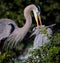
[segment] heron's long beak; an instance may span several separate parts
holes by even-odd
[[[36,17],[36,22],[37,26],[39,26],[38,19],[38,14]]]
[[[42,25],[41,16],[40,15],[37,15],[37,17],[36,17],[36,22],[38,27],[39,25],[40,24],[40,27]],[[40,22],[40,23],[39,22]]]
[[[39,16],[40,27],[41,26],[42,26],[41,16]]]
[[[42,25],[41,16],[39,15],[37,15],[36,18],[37,27],[43,26]],[[30,36],[31,37],[36,34],[35,30]]]

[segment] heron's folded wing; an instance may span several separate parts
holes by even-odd
[[[0,24],[0,40],[2,40],[4,38],[8,37],[10,33],[11,27],[10,25]]]
[[[6,25],[0,24],[0,35],[2,33],[5,28]]]

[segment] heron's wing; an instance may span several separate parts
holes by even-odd
[[[8,37],[10,33],[11,27],[10,25],[0,24],[0,40],[2,40],[4,38]]]
[[[9,19],[0,19],[0,40],[9,36],[10,33],[13,32],[16,27],[17,29],[17,26],[13,20]]]
[[[0,23],[0,35],[2,33],[6,26],[5,24]]]

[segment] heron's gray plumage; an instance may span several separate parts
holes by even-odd
[[[4,31],[7,26],[7,25],[10,26],[9,23],[10,25],[12,23],[16,29],[17,27],[17,26],[13,20],[9,19],[0,19],[0,32],[1,34],[3,30]]]
[[[34,40],[33,49],[34,47],[34,49],[39,47],[40,46],[41,46],[46,43],[50,43],[51,39],[50,40],[49,37],[51,38],[52,34],[52,29],[50,28],[44,28],[47,26],[43,25],[41,26],[40,26],[33,28],[34,33],[31,35],[34,35],[35,33],[36,36]],[[46,33],[43,33],[44,30],[46,30]]]
[[[17,26],[14,21],[13,21],[10,19],[0,19],[0,40],[2,40],[4,38],[8,37],[12,28],[11,25],[8,25],[12,23],[16,29],[17,27]]]
[[[11,27],[10,25],[4,25],[5,27],[2,26],[3,29],[0,28],[0,40],[1,40],[8,37],[10,33]]]
[[[2,24],[9,25],[10,23],[14,24],[15,27],[17,27],[17,26],[13,20],[9,19],[5,18],[7,19],[0,19],[0,24],[4,25]]]

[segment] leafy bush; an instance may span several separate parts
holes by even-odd
[[[6,50],[6,52],[0,55],[0,63],[12,63],[13,62],[12,58],[14,54],[15,55],[12,51],[7,52]]]
[[[60,38],[59,40],[60,33],[59,32],[55,32],[57,33],[54,33],[53,38],[54,39],[50,44],[46,44],[41,47],[40,47],[37,49],[35,49],[31,52],[32,56],[31,56],[24,62],[22,63],[60,63],[60,48],[59,43],[60,45]]]

